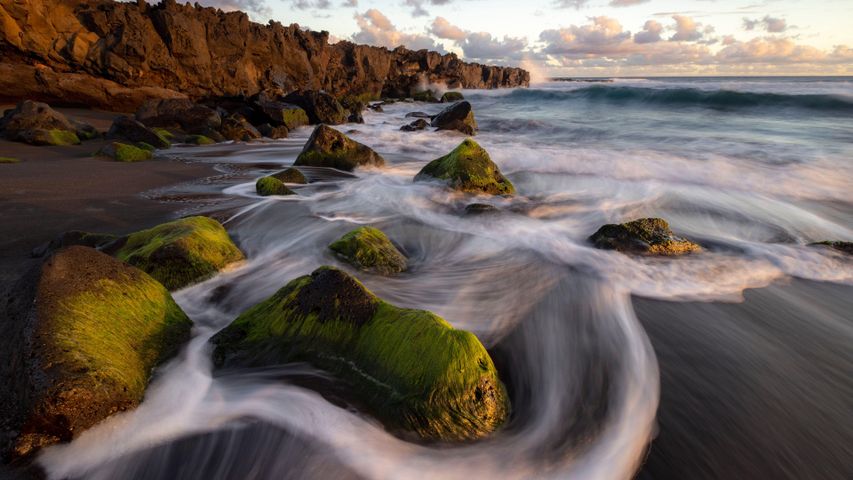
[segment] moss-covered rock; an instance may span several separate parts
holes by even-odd
[[[175,135],[170,131],[164,128],[158,127],[153,127],[151,130],[155,132],[159,136],[171,142],[175,139]]]
[[[239,114],[233,114],[222,120],[220,132],[223,137],[228,140],[246,142],[261,138],[262,134],[243,116]]]
[[[20,163],[20,160],[16,158],[12,157],[0,157],[0,164],[11,164]]]
[[[118,116],[113,122],[110,129],[107,134],[107,138],[122,139],[133,143],[140,142],[144,142],[160,149],[166,149],[171,147],[171,143],[161,132],[161,128],[156,131],[149,128],[137,121],[127,116]]]
[[[239,316],[234,322],[211,340],[215,344],[214,361],[219,366],[262,366],[294,361],[308,361],[337,375],[349,384],[375,414],[392,427],[413,431],[428,439],[455,440],[474,439],[486,436],[501,426],[507,417],[509,406],[506,392],[489,355],[477,338],[469,332],[455,329],[443,319],[430,312],[396,307],[377,298],[358,281],[340,270],[323,266],[311,274],[293,280],[268,299]]]
[[[407,266],[407,259],[394,245],[382,231],[373,227],[363,226],[349,232],[328,246],[329,248],[345,260],[361,270],[372,271],[385,275],[395,274],[404,271]]]
[[[67,441],[114,413],[133,408],[141,401],[154,368],[175,353],[190,336],[191,323],[163,286],[144,272],[90,248],[74,246],[62,250],[50,257],[36,270],[22,280],[10,310],[14,314],[0,324],[0,352],[4,375],[0,402],[13,408],[7,420],[16,434],[11,440],[11,455],[18,458],[30,456],[44,446]]]
[[[702,250],[698,244],[674,235],[666,221],[660,218],[644,218],[621,224],[608,224],[603,226],[588,239],[596,248],[607,249],[614,249],[621,252],[638,254],[671,256],[697,252]]]
[[[464,95],[460,92],[452,91],[448,91],[443,94],[440,100],[443,104],[444,103],[456,102],[464,100]]]
[[[184,218],[131,234],[119,241],[108,251],[118,258],[145,271],[172,291],[211,277],[226,265],[243,259],[243,254],[232,241],[227,232],[219,222],[208,217],[197,216]]]
[[[853,255],[853,242],[841,241],[823,241],[809,244],[813,246],[828,247],[849,255]]]
[[[415,182],[422,181],[441,180],[454,189],[466,192],[499,195],[510,195],[515,193],[515,189],[512,183],[502,175],[497,166],[490,158],[488,152],[471,139],[466,139],[450,153],[428,163],[415,177]]]
[[[270,176],[285,183],[298,184],[307,184],[308,180],[302,172],[295,168],[291,167]]]
[[[286,126],[274,126],[268,123],[264,123],[257,127],[258,131],[263,135],[261,136],[272,139],[276,139],[287,138],[289,134],[289,131]]]
[[[467,101],[461,101],[453,104],[443,110],[431,120],[431,125],[439,130],[456,130],[471,136],[475,135],[478,128],[474,115],[472,105]]]
[[[256,185],[256,193],[261,196],[280,195],[292,195],[296,193],[291,190],[280,180],[272,176],[266,176],[257,180]]]
[[[74,131],[55,129],[50,130],[30,130],[21,136],[26,143],[39,146],[56,146],[79,145],[81,141]]]
[[[436,92],[430,89],[416,92],[411,97],[416,101],[432,103],[438,103],[439,99],[436,96]]]
[[[196,135],[190,135],[186,138],[185,143],[196,145],[208,145],[215,144],[216,141],[206,136],[202,135],[194,134]]]
[[[325,124],[336,125],[346,123],[349,115],[349,113],[338,100],[331,95],[323,91],[303,90],[290,92],[283,100],[285,103],[289,103],[299,107],[307,114],[310,124]]]
[[[315,129],[308,141],[294,163],[295,166],[304,166],[327,167],[347,171],[353,171],[356,167],[367,165],[382,166],[386,163],[383,158],[369,147],[351,139],[339,131],[325,125],[319,125]]]
[[[54,146],[75,145],[80,143],[80,138],[90,138],[98,135],[97,130],[86,124],[69,120],[66,116],[54,110],[45,103],[24,100],[17,104],[16,108],[7,110],[0,119],[0,130],[6,139],[42,146]]]
[[[154,146],[144,142],[136,142],[135,146],[141,149],[146,150],[153,153],[156,149]]]
[[[125,162],[129,163],[150,160],[153,156],[153,151],[145,148],[118,142],[113,142],[103,147],[97,154],[108,157],[120,162]]]

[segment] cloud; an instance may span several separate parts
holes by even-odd
[[[443,45],[437,44],[427,35],[402,32],[380,11],[376,9],[370,9],[362,14],[355,13],[354,17],[360,31],[352,35],[352,40],[357,43],[363,43],[390,48],[394,48],[401,45],[414,50],[427,49],[445,53]]]
[[[609,5],[615,7],[627,7],[636,5],[649,2],[651,0],[611,0]]]
[[[329,9],[332,5],[331,0],[292,0],[292,5],[296,8],[302,10],[307,10],[311,9],[324,10]]]
[[[267,17],[271,16],[272,12],[271,8],[267,5],[265,0],[200,0],[199,4],[210,7],[218,8],[224,11],[236,11],[238,10],[264,17]]]
[[[642,31],[638,32],[634,35],[634,39],[635,43],[642,44],[654,43],[661,40],[661,34],[663,31],[663,26],[658,22],[654,20],[647,20],[645,23]]]
[[[772,33],[780,33],[786,31],[788,27],[785,19],[772,17],[768,15],[761,19],[755,19],[743,18],[743,28],[746,30],[753,30],[757,27],[761,27],[766,31]]]
[[[548,54],[574,56],[605,55],[623,50],[625,42],[631,38],[631,33],[623,30],[621,24],[615,19],[604,16],[598,16],[591,19],[593,23],[581,26],[572,25],[567,28],[544,30],[540,35],[540,41],[547,43],[542,52]]]
[[[453,25],[446,19],[442,17],[436,17],[430,27],[429,32],[435,36],[442,39],[447,39],[457,41],[464,40],[467,34],[468,33],[458,27]]]
[[[738,64],[771,64],[775,65],[796,64],[848,64],[853,62],[853,49],[846,46],[836,46],[832,51],[828,52],[810,46],[797,44],[791,38],[763,37],[753,39],[746,42],[737,42],[725,47],[717,53],[716,60],[721,63]]]
[[[555,8],[572,8],[579,9],[587,4],[590,0],[555,0],[553,4]]]
[[[358,7],[358,0],[344,0],[341,5],[343,7]]]
[[[505,36],[501,40],[486,32],[476,32],[474,33],[469,33],[465,39],[457,44],[462,48],[466,58],[482,60],[498,60],[512,58],[520,59],[518,54],[527,48],[527,43],[525,39]]]
[[[672,41],[696,41],[701,39],[703,35],[702,31],[699,30],[702,24],[697,22],[691,17],[684,15],[673,15],[672,18],[676,22],[675,29],[675,34],[669,39]]]
[[[427,4],[436,5],[443,5],[448,4],[453,0],[405,0],[404,4],[412,8],[412,16],[416,17],[421,16],[428,16],[429,12],[423,6]]]

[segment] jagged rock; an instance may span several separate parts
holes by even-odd
[[[171,99],[153,99],[145,102],[137,111],[135,115],[137,120],[148,127],[176,128],[190,134],[205,134],[219,129],[221,125],[221,117],[216,111],[206,106],[197,104],[188,99],[173,98]]]
[[[354,278],[339,270],[322,266],[310,275],[293,280],[268,299],[244,313],[211,340],[215,347],[213,357],[217,367],[259,367],[295,361],[307,361],[338,376],[356,393],[372,412],[392,427],[412,431],[427,439],[448,440],[469,440],[485,437],[501,426],[507,417],[509,409],[508,396],[488,352],[472,333],[455,329],[443,319],[430,312],[400,308],[380,300]]]
[[[823,241],[810,244],[810,245],[831,248],[841,252],[849,255],[853,255],[853,242],[839,241]]]
[[[87,429],[115,413],[134,408],[140,403],[154,368],[175,354],[190,337],[191,322],[162,285],[140,270],[93,249],[80,246],[72,246],[59,251],[22,279],[10,299],[10,316],[0,323],[0,362],[3,387],[0,392],[4,426],[10,428],[0,439],[0,454],[10,454],[13,459],[29,458],[41,448],[60,442],[68,442]]]
[[[270,175],[284,183],[301,184],[307,184],[308,180],[302,172],[295,168],[290,167],[280,172]]]
[[[44,103],[27,100],[19,102],[16,108],[6,111],[0,121],[0,129],[6,139],[36,145],[71,145],[80,144],[80,138],[91,139],[99,134],[92,126],[78,122],[72,122],[64,115],[54,110]]]
[[[325,125],[318,125],[294,163],[295,166],[305,166],[328,167],[346,171],[350,171],[359,166],[383,166],[385,162],[383,158],[367,146],[355,141],[338,131]]]
[[[287,138],[289,133],[287,126],[273,126],[267,123],[260,125],[256,128],[264,137],[272,139],[276,139]]]
[[[430,181],[437,180],[442,181],[451,188],[465,192],[499,195],[511,195],[515,193],[515,189],[512,183],[502,175],[498,167],[490,158],[488,152],[471,139],[466,139],[450,153],[428,163],[415,177],[415,181]]]
[[[261,196],[280,195],[292,195],[296,193],[291,190],[280,180],[273,176],[265,176],[256,181],[256,193]]]
[[[324,91],[301,90],[288,94],[283,101],[294,104],[302,108],[306,113],[311,124],[323,124],[336,125],[346,123],[350,114],[334,97]]]
[[[464,100],[464,96],[461,92],[449,91],[444,93],[440,99],[441,103],[447,103],[456,102]]]
[[[427,121],[421,118],[408,124],[401,127],[400,130],[403,131],[417,131],[426,129],[430,125]]]
[[[621,224],[608,224],[603,226],[588,239],[596,248],[611,249],[627,253],[671,256],[697,252],[701,251],[701,247],[696,243],[675,236],[665,220],[658,218],[644,218]]]
[[[329,248],[350,264],[361,270],[372,271],[385,275],[390,275],[404,271],[407,266],[406,258],[382,231],[372,227],[364,226],[352,230],[336,241],[329,245]]]
[[[109,157],[117,161],[122,162],[131,163],[153,159],[153,154],[151,150],[118,142],[113,142],[103,147],[98,153],[99,155]]]
[[[224,138],[228,140],[246,142],[261,138],[262,134],[241,115],[237,114],[232,114],[222,120],[222,124],[220,131]]]
[[[126,116],[119,116],[114,120],[112,125],[107,134],[107,138],[114,138],[126,140],[132,142],[143,142],[160,149],[171,148],[171,143],[159,133],[149,128],[137,121]]]
[[[475,135],[478,128],[471,105],[468,101],[460,101],[446,108],[433,118],[430,125],[440,130],[456,130],[469,135]]]

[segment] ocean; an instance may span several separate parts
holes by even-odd
[[[163,154],[188,161],[214,163],[221,176],[150,193],[151,199],[187,201],[186,213],[215,211],[249,257],[246,263],[177,293],[175,298],[195,322],[194,338],[182,354],[159,372],[140,407],[87,431],[70,444],[50,448],[38,459],[52,478],[396,478],[710,479],[715,478],[853,479],[853,262],[848,254],[808,244],[826,240],[853,241],[853,77],[615,79],[609,82],[554,81],[514,90],[465,91],[481,128],[476,139],[518,189],[515,197],[474,198],[411,180],[425,163],[452,150],[465,138],[459,133],[399,130],[413,110],[435,115],[443,105],[399,102],[364,114],[365,124],[338,128],[382,154],[389,165],[348,174],[305,168],[313,183],[295,188],[299,196],[263,198],[254,195],[254,179],[291,164],[312,131],[306,126],[280,141],[176,148]],[[327,263],[344,267],[325,247],[355,225],[380,226],[410,257],[411,270],[391,278],[361,273],[357,277],[379,296],[397,305],[435,311],[456,327],[473,331],[490,350],[514,403],[510,422],[490,439],[462,445],[424,445],[394,435],[335,391],[335,379],[302,363],[258,371],[212,373],[207,339],[241,313],[296,277]],[[636,257],[592,248],[587,238],[603,224],[662,216],[676,232],[705,246],[703,253],[677,258]],[[501,211],[490,215],[463,215],[471,201],[490,203]]]

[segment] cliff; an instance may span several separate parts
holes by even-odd
[[[344,42],[329,45],[327,32],[313,32],[275,22],[264,25],[251,22],[244,12],[229,12],[165,0],[159,4],[119,3],[108,0],[0,0],[0,100],[13,101],[28,98],[64,105],[78,105],[128,111],[136,109],[145,99],[187,96],[194,99],[222,96],[251,95],[263,90],[323,89],[340,98],[352,95],[391,96],[410,95],[419,84],[443,82],[451,88],[491,88],[527,86],[530,73],[518,68],[498,67],[463,62],[453,54],[443,55],[425,50],[413,51],[400,47],[393,50]]]

